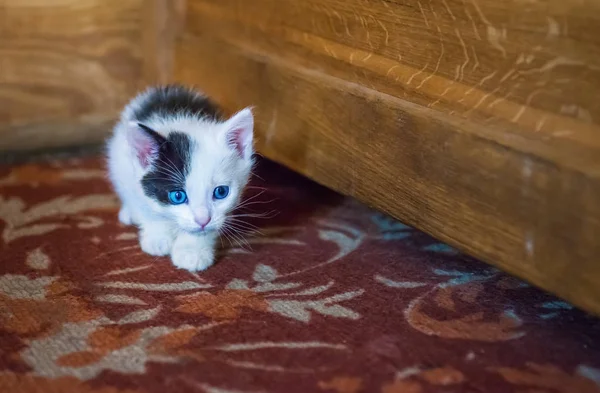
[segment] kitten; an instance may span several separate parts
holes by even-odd
[[[133,99],[125,108],[108,144],[108,161],[109,177],[122,203],[118,218],[123,224],[139,226],[139,242],[143,251],[154,256],[170,255],[174,266],[191,271],[204,270],[214,263],[216,241],[229,213],[235,208],[249,179],[253,163],[253,114],[248,107],[225,121],[215,104],[201,93],[177,84],[151,88]]]

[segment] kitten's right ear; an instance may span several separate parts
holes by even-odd
[[[141,166],[145,169],[157,159],[161,145],[166,142],[166,139],[150,128],[140,123],[135,122],[131,122],[128,124],[127,139],[130,145],[134,150]]]

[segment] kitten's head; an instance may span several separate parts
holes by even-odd
[[[131,123],[128,132],[128,139],[144,172],[141,181],[144,194],[150,199],[152,208],[155,212],[177,224],[178,229],[190,232],[196,232],[220,230],[229,214],[237,205],[249,178],[253,163],[253,116],[250,109],[244,109],[225,122],[217,122],[188,117],[166,119],[157,123],[156,130],[140,123]]]

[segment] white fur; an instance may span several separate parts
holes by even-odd
[[[140,244],[143,251],[154,256],[170,255],[175,266],[191,271],[204,270],[213,264],[216,240],[228,214],[236,207],[249,178],[253,163],[252,158],[253,151],[252,142],[253,116],[250,109],[244,109],[225,122],[217,122],[210,120],[200,120],[191,116],[180,115],[166,118],[155,117],[143,123],[165,137],[172,131],[186,132],[194,143],[190,171],[186,179],[185,189],[189,202],[181,205],[164,205],[144,195],[140,180],[153,167],[142,168],[127,133],[138,132],[132,124],[134,110],[149,91],[137,97],[125,108],[111,138],[108,142],[108,166],[110,179],[122,203],[118,219],[125,225],[135,224],[140,228]],[[212,198],[213,189],[220,185],[230,186],[229,196],[221,201]],[[238,139],[243,147],[241,155],[229,142],[232,130],[243,130]],[[212,218],[203,231],[193,218],[206,213]]]

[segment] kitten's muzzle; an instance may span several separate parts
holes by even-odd
[[[195,223],[203,230],[210,223],[211,219],[210,215],[207,213],[195,213],[194,215],[194,219]]]

